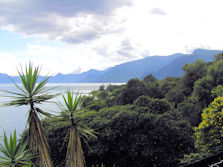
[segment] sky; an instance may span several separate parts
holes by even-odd
[[[126,62],[140,59],[149,56],[160,55],[164,56],[176,53],[191,53],[195,48],[214,49],[223,50],[223,22],[222,20],[223,12],[222,8],[223,4],[223,0],[0,0],[0,73],[6,73],[10,75],[16,75],[19,67],[31,62],[36,66],[38,65],[42,66],[42,75],[48,74],[53,75],[60,73],[78,73],[93,69],[102,70],[112,66]]]

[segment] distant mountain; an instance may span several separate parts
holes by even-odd
[[[170,56],[157,56],[147,57],[143,59],[130,62],[118,65],[111,68],[105,73],[96,80],[98,82],[127,82],[129,79],[134,78],[142,78],[148,74],[151,73],[153,73],[162,68],[166,66],[170,63],[175,59],[176,59],[178,55],[172,55]]]
[[[107,72],[110,68],[108,68],[108,69],[100,71],[98,70],[92,69],[86,72],[85,72],[78,74],[60,74],[60,73],[56,75],[51,77],[49,81],[49,82],[56,83],[93,83],[97,82],[97,78],[101,77],[103,74]]]
[[[213,50],[207,50],[201,49],[197,49],[191,54],[179,54],[179,57],[172,61],[170,64],[159,70],[154,73],[152,73],[157,79],[161,79],[165,78],[169,76],[178,77],[182,76],[184,74],[184,70],[183,72],[182,68],[186,62],[187,64],[191,64],[199,59],[201,59],[207,62],[209,62],[213,61],[214,56],[217,54],[221,53],[223,51]]]
[[[185,73],[182,69],[183,65],[186,63],[190,64],[194,62],[199,59],[209,62],[213,60],[214,55],[221,53],[223,51],[215,50],[195,49],[192,54],[183,54],[179,53],[167,56],[156,56],[146,57],[142,59],[130,62],[125,63],[111,67],[105,70],[97,70],[93,69],[79,74],[62,74],[60,73],[56,75],[51,77],[49,81],[51,83],[107,83],[126,82],[132,78],[137,78],[142,79],[149,74],[153,74],[156,78],[161,79],[165,78],[169,76],[180,77]],[[11,83],[8,75],[4,74],[0,74],[0,83]],[[11,77],[15,82],[19,82],[19,77]]]
[[[12,81],[10,80],[12,80],[17,83],[19,82],[19,77],[15,76],[10,76],[6,74],[0,73],[0,82],[1,84],[6,83],[11,83]]]
[[[192,63],[199,59],[209,62],[213,60],[214,55],[221,53],[223,51],[215,50],[195,49],[192,54],[183,54],[179,53],[167,56],[156,56],[146,57],[142,59],[117,65],[101,71],[97,70],[90,70],[86,72],[79,74],[67,74],[65,75],[59,74],[53,77],[49,82],[64,82],[93,83],[99,83],[126,82],[132,78],[138,78],[142,79],[149,74],[153,74],[156,78],[161,79],[169,76],[173,76],[178,77],[182,76],[184,72],[183,72],[182,68],[185,63],[191,64]]]

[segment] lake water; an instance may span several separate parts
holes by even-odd
[[[0,135],[1,137],[3,133],[3,129],[8,134],[9,132],[13,132],[14,128],[15,130],[16,128],[17,134],[21,134],[25,128],[26,127],[27,113],[28,109],[29,111],[29,106],[21,106],[17,107],[0,107]],[[51,88],[52,87],[57,87],[49,92],[51,93],[49,94],[55,94],[64,92],[68,89],[72,89],[74,93],[79,93],[84,95],[88,95],[91,91],[96,90],[98,90],[101,85],[102,85],[106,86],[105,87],[110,84],[106,83],[70,83],[66,84],[62,83],[64,84],[47,84],[47,87]],[[54,113],[54,112],[58,112],[58,108],[57,108],[56,104],[50,103],[44,103],[37,106],[39,107],[43,110],[46,111]],[[13,84],[0,84],[0,90],[17,91],[17,90]],[[11,99],[4,97],[5,93],[0,93],[0,102],[3,103],[7,101],[12,100]],[[61,95],[57,97],[52,100],[53,101],[62,101]],[[119,85],[121,84],[115,83],[111,85]]]

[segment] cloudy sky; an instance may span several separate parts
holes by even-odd
[[[164,56],[178,52],[185,53],[189,53],[195,48],[218,49],[223,50],[223,12],[222,8],[223,4],[223,0],[0,0],[0,73],[6,73],[12,75],[16,75],[16,68],[30,61],[37,65],[43,65],[43,73],[49,73],[53,75],[59,72],[64,73],[77,73],[93,69],[102,69],[129,61],[140,59],[146,56],[160,55]]]

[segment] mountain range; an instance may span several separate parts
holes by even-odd
[[[125,63],[108,68],[104,70],[98,70],[92,69],[86,72],[78,74],[63,74],[59,73],[56,75],[51,77],[49,81],[51,83],[123,83],[127,81],[132,78],[136,78],[143,79],[146,75],[150,74],[154,75],[157,79],[161,79],[165,78],[169,76],[178,77],[182,76],[185,73],[182,69],[185,63],[190,64],[194,62],[199,59],[201,59],[207,62],[213,61],[215,55],[223,52],[222,50],[217,50],[195,49],[191,54],[187,54],[177,53],[172,55],[166,56],[151,56],[138,60]],[[17,83],[20,81],[18,76],[11,77],[6,74],[0,74],[0,83],[11,83],[10,78]]]

